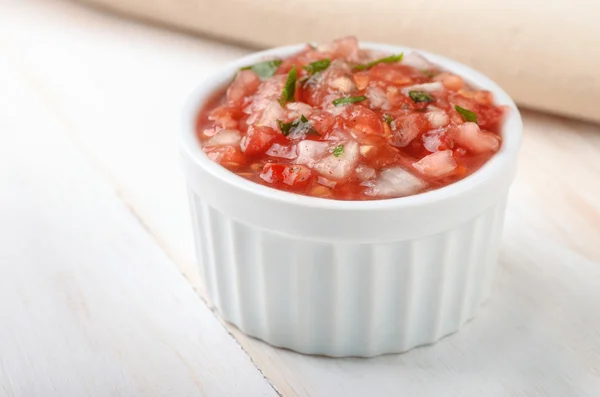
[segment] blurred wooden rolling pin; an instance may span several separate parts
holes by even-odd
[[[260,47],[311,41],[324,42],[337,37],[353,34],[363,40],[393,43],[424,49],[451,57],[482,71],[506,89],[520,105],[563,115],[600,122],[600,0],[507,0],[494,2],[475,0],[240,0],[80,0],[140,18]]]

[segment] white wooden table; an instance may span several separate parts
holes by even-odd
[[[492,299],[479,316],[460,332],[434,345],[374,359],[335,359],[305,356],[274,348],[240,334],[235,328],[221,322],[202,297],[193,251],[186,195],[176,148],[181,103],[206,71],[250,51],[119,19],[72,3],[55,0],[0,0],[0,396],[172,396],[499,396],[600,396],[600,127],[524,111],[526,131],[518,177],[511,192],[502,251]]]

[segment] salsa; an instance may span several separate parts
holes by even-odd
[[[270,59],[240,69],[230,85],[214,95],[198,113],[197,133],[203,149],[209,158],[238,175],[260,184],[304,195],[342,200],[371,200],[406,196],[442,187],[464,178],[480,168],[501,146],[500,131],[505,108],[495,105],[491,92],[470,87],[461,77],[443,70],[415,52],[407,54],[388,54],[359,48],[357,38],[346,37],[325,45],[307,47],[293,56],[283,59]]]

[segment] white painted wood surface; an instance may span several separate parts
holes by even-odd
[[[119,198],[116,189],[94,168],[68,135],[68,126],[51,112],[52,108],[6,56],[2,42],[0,46],[0,299],[0,396],[238,396],[242,395],[273,396],[277,394],[243,351],[202,301],[148,232]]]
[[[275,394],[269,382],[284,396],[600,396],[600,127],[525,111],[526,131],[519,172],[508,207],[504,244],[493,297],[477,318],[459,332],[432,346],[370,360],[311,357],[267,346],[226,325],[249,358],[190,288],[199,288],[184,183],[178,167],[176,141],[180,106],[204,72],[249,51],[134,23],[62,1],[0,0],[0,283],[0,396],[161,395],[257,396]]]

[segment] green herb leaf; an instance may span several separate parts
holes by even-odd
[[[301,117],[291,122],[287,123],[282,122],[281,120],[276,120],[279,126],[283,135],[286,136],[290,135],[292,133],[299,133],[309,135],[320,135],[305,116],[301,114]]]
[[[403,53],[401,53],[396,55],[392,55],[370,62],[366,64],[357,65],[353,66],[354,71],[355,70],[364,70],[369,69],[378,64],[383,63],[394,63],[402,61],[403,57]]]
[[[292,127],[294,123],[295,122],[285,123],[278,119],[277,122],[283,135],[286,136],[288,136]]]
[[[295,87],[296,89],[297,71],[295,65],[294,65],[288,74],[287,79],[282,92],[281,96],[279,100],[281,106],[284,106],[286,102],[294,102]]]
[[[425,76],[429,78],[433,78],[436,74],[435,72],[429,69],[426,69],[422,71]]]
[[[335,106],[339,106],[349,104],[355,103],[363,101],[367,99],[364,95],[360,95],[362,96],[350,97],[344,97],[333,100],[332,102]]]
[[[282,62],[281,60],[271,60],[267,61],[261,62],[254,65],[248,66],[241,68],[241,70],[251,70],[258,75],[261,80],[265,80],[273,76],[278,68]]]
[[[391,124],[393,120],[392,116],[388,114],[384,114],[383,119],[386,124],[391,127]]]
[[[467,109],[461,107],[457,105],[455,105],[455,109],[462,117],[466,122],[473,122],[478,123],[476,113],[473,112]]]
[[[336,157],[337,157],[341,156],[344,152],[344,147],[343,145],[339,145],[333,149],[332,154]]]
[[[331,60],[328,58],[320,60],[311,63],[306,66],[302,67],[311,75],[315,75],[314,74],[322,71],[327,69],[330,66]]]
[[[410,91],[409,93],[409,97],[416,103],[426,102],[430,102],[434,101],[434,99],[429,93],[422,91]]]

